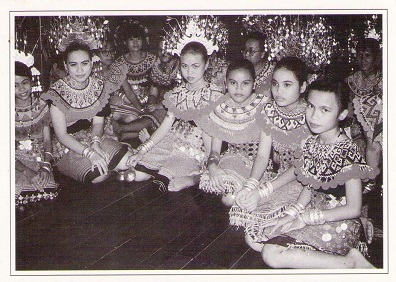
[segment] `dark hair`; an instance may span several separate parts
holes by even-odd
[[[348,109],[349,101],[349,88],[346,82],[336,79],[328,77],[324,77],[318,79],[310,84],[308,90],[308,94],[314,90],[326,92],[330,93],[334,93],[337,103],[339,107],[339,114],[346,109]]]
[[[15,61],[15,75],[20,76],[29,77],[27,78],[32,79],[32,73],[30,68],[23,63],[18,61]]]
[[[249,72],[254,80],[255,78],[255,70],[253,65],[249,60],[245,59],[242,59],[231,62],[229,65],[226,72],[226,78],[228,78],[229,74],[233,71],[239,69],[243,69]]]
[[[92,59],[92,52],[88,45],[87,45],[84,43],[77,41],[72,41],[67,47],[63,55],[63,59],[66,64],[68,57],[68,55],[71,53],[75,51],[84,51],[88,54],[90,59]]]
[[[296,57],[285,57],[281,59],[281,60],[277,62],[273,72],[274,72],[279,69],[284,68],[290,71],[294,74],[298,81],[301,87],[304,81],[307,81],[308,75],[308,69],[305,63],[300,59]]]
[[[375,58],[380,54],[380,45],[378,41],[376,39],[372,38],[365,38],[357,43],[356,50],[357,52],[362,51],[369,49],[372,51]]]
[[[252,32],[247,35],[246,38],[245,42],[250,39],[259,41],[259,45],[261,50],[264,50],[264,46],[266,42],[267,38],[266,35],[260,32]]]
[[[195,54],[201,54],[205,62],[205,64],[208,60],[208,53],[206,47],[202,44],[198,42],[194,41],[193,41],[186,44],[181,51],[181,56],[188,53]]]
[[[127,40],[127,39],[134,38],[139,38],[144,39],[146,38],[146,34],[145,30],[143,26],[137,23],[134,23],[129,26],[128,27],[129,31],[128,29],[127,33],[124,38]]]

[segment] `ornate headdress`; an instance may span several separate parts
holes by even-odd
[[[300,58],[314,71],[318,71],[323,66],[330,63],[330,59],[333,52],[339,43],[336,41],[333,29],[322,16],[303,16],[295,15],[285,16],[279,15],[275,16],[257,15],[242,17],[242,24],[247,32],[256,31],[263,33],[268,37],[265,46],[266,51],[269,52],[269,60],[278,60],[286,56],[294,56]]]
[[[206,47],[209,55],[214,54],[212,53],[221,49],[225,49],[225,47],[228,42],[228,31],[223,23],[217,19],[219,17],[211,16],[202,16],[195,15],[191,16],[183,16],[180,21],[178,19],[169,17],[167,20],[167,27],[164,28],[165,33],[164,44],[166,49],[173,54],[180,55],[182,48],[188,43],[194,41],[201,43]]]
[[[19,32],[17,29],[15,37],[15,48],[13,56],[15,62],[20,62],[26,65],[30,69],[32,76],[32,94],[37,97],[42,93],[42,87],[40,81],[41,72],[34,67],[34,58],[32,54],[27,51],[27,37],[26,33],[19,30]]]
[[[106,38],[106,35],[109,30],[109,22],[102,17],[80,16],[60,16],[52,18],[49,34],[49,42],[57,51],[64,52],[69,44],[74,41],[79,41],[89,46],[91,50],[100,49]]]
[[[366,18],[364,22],[364,29],[363,34],[360,34],[352,28],[349,33],[348,38],[348,50],[349,62],[353,61],[352,60],[352,57],[355,57],[357,52],[356,48],[359,41],[360,40],[364,38],[371,38],[376,40],[379,42],[381,49],[382,47],[382,29],[381,22],[379,19],[378,15],[369,15],[371,16],[366,16]]]

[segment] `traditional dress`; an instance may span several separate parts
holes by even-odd
[[[271,95],[271,84],[273,71],[275,66],[271,62],[267,62],[263,68],[257,73],[256,72],[255,83],[255,92],[259,94]]]
[[[283,173],[293,165],[295,152],[299,149],[302,141],[310,136],[310,132],[305,123],[305,115],[306,103],[302,98],[297,107],[290,113],[284,113],[272,98],[263,108],[260,123],[264,132],[271,135],[272,139],[273,158],[274,162],[278,167],[277,172],[277,176]],[[276,190],[265,199],[261,200],[258,207],[252,212],[242,208],[235,204],[230,211],[230,224],[245,227],[245,232],[255,241],[261,241],[267,238],[260,238],[260,234],[255,234],[259,230],[261,225],[281,216],[286,207],[297,199],[302,189],[302,185],[296,181],[292,182]],[[262,181],[259,185],[265,185]]]
[[[318,141],[319,136],[312,136],[304,143],[302,151],[302,157],[297,160],[295,165],[297,178],[303,185],[307,185],[311,191],[311,200],[306,209],[316,208],[322,210],[330,209],[347,204],[345,183],[351,179],[360,179],[364,180],[373,179],[379,171],[367,166],[363,156],[360,154],[358,146],[351,140],[346,140],[340,141],[334,144],[320,144]],[[274,244],[283,246],[291,249],[294,248],[317,250],[333,254],[346,255],[351,248],[357,248],[363,251],[366,249],[364,242],[364,235],[360,218],[337,221],[316,225],[309,225],[297,230],[292,231],[275,237],[266,242],[269,244]]]
[[[160,123],[155,115],[145,112],[141,112],[133,106],[125,96],[124,92],[121,89],[122,84],[126,79],[141,105],[146,105],[148,100],[150,81],[150,73],[157,58],[152,54],[147,52],[145,57],[140,63],[131,63],[126,60],[124,55],[117,58],[111,66],[111,71],[106,83],[109,83],[108,87],[111,93],[116,93],[112,97],[110,101],[111,106],[114,113],[126,114],[132,116],[137,119],[143,115],[151,118],[156,125]]]
[[[351,133],[352,137],[358,144],[364,153],[365,147],[362,134],[364,133],[367,137],[374,141],[380,142],[382,146],[382,141],[383,115],[382,117],[383,109],[383,92],[382,77],[380,73],[378,73],[368,78],[364,78],[363,73],[360,70],[347,78],[347,82],[350,87],[354,113],[356,122],[351,126]]]
[[[199,124],[204,131],[209,135],[217,138],[228,143],[228,149],[220,156],[219,167],[225,170],[227,175],[222,178],[227,188],[225,192],[235,194],[240,191],[245,181],[250,175],[253,164],[257,154],[259,139],[261,128],[257,123],[256,117],[260,113],[263,106],[270,98],[266,95],[262,94],[254,94],[242,104],[236,104],[228,94],[222,98],[223,102],[219,105],[205,119],[201,119]],[[207,170],[201,177],[199,188],[206,192],[218,194],[223,193],[210,185],[209,178],[209,173]],[[263,176],[264,180],[268,180],[268,173]]]
[[[42,94],[43,99],[50,101],[55,106],[65,115],[68,133],[81,143],[88,146],[91,140],[91,121],[94,116],[107,117],[110,113],[110,107],[108,106],[109,96],[108,92],[104,91],[104,84],[102,80],[92,77],[89,78],[87,87],[80,89],[71,88],[70,80],[70,76],[59,80],[51,86],[47,93]],[[89,182],[101,175],[96,167],[92,173],[91,168],[92,166],[90,160],[69,149],[57,141],[55,142],[54,157],[58,159],[57,168],[61,173],[81,182]],[[109,170],[114,169],[128,150],[127,146],[118,142],[104,134],[101,141],[101,147],[110,156]]]
[[[43,134],[43,127],[50,125],[50,118],[48,105],[42,99],[34,99],[31,105],[27,107],[15,107],[15,137],[16,142],[15,147],[15,160],[19,161],[26,166],[36,172],[40,169],[40,161],[44,161]],[[15,179],[15,190],[16,204],[17,206],[29,203],[43,200],[54,199],[58,194],[58,185],[54,180],[52,173],[50,180],[44,190],[44,192],[37,191],[31,184],[31,179],[28,179],[23,173],[16,170]]]
[[[159,171],[158,173],[170,179],[178,177],[187,176],[200,173],[204,165],[206,155],[204,149],[202,135],[203,133],[201,128],[196,126],[199,122],[199,120],[209,114],[218,104],[218,99],[223,95],[216,86],[208,83],[203,87],[197,90],[188,90],[184,83],[165,94],[163,104],[177,119],[173,125],[169,133],[147,153],[143,157],[139,164],[145,166],[146,168]]]

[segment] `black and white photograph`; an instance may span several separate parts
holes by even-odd
[[[255,0],[245,6],[189,6],[187,2],[173,7],[135,5],[115,0],[113,6],[75,3],[47,6],[17,0],[6,13],[8,47],[3,49],[8,56],[2,69],[7,99],[3,102],[5,116],[4,131],[9,133],[4,150],[9,153],[4,186],[4,221],[10,232],[4,235],[4,276],[11,280],[92,279],[169,279],[236,279],[280,279],[348,279],[348,275],[367,275],[365,279],[387,279],[390,272],[391,242],[390,192],[389,117],[392,112],[388,96],[391,79],[389,73],[390,7],[381,2],[375,7],[352,5],[317,6],[267,5]]]

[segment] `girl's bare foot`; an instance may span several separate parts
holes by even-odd
[[[138,138],[139,136],[139,138],[142,143],[146,141],[146,140],[150,138],[150,135],[146,128],[143,128],[139,133]]]
[[[192,186],[196,184],[194,177],[190,176],[185,176],[181,177],[177,177],[170,180],[168,187],[168,191],[176,192]]]

